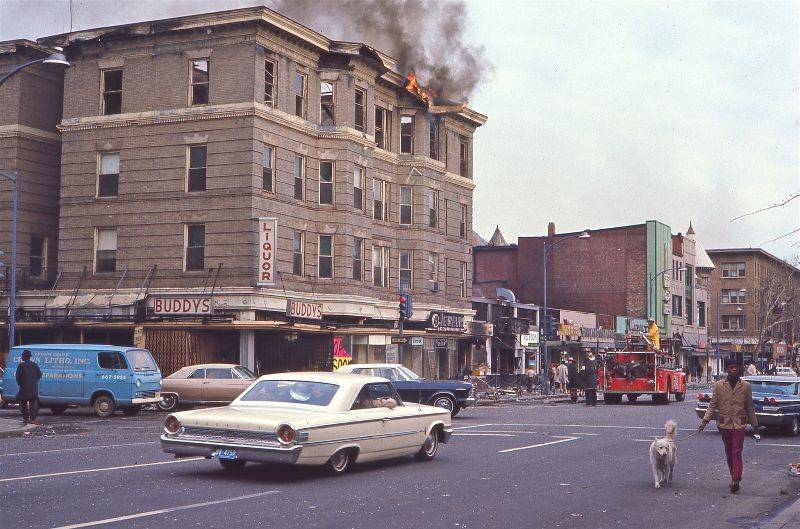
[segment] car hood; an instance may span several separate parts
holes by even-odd
[[[230,405],[227,406],[186,411],[172,414],[178,418],[183,426],[187,426],[274,432],[279,425],[286,423],[297,429],[315,425],[323,420],[328,424],[346,420],[345,414],[332,412],[327,408],[322,408],[318,411],[313,410],[273,406],[254,406],[250,405],[242,406]]]

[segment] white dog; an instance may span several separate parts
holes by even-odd
[[[659,488],[672,482],[674,465],[677,461],[677,449],[674,441],[677,429],[677,425],[674,421],[670,420],[665,424],[666,437],[656,437],[654,442],[650,446],[650,459],[654,480],[655,488]]]

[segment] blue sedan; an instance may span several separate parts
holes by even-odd
[[[793,436],[800,434],[800,377],[788,376],[751,376],[742,378],[751,384],[755,411],[760,426],[764,426],[768,428],[782,429]],[[711,393],[701,392],[698,396],[698,404],[695,410],[699,418],[703,418],[711,399]]]

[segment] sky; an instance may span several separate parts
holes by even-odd
[[[474,145],[474,230],[487,239],[498,224],[507,240],[546,233],[547,222],[554,222],[558,232],[636,224],[653,218],[671,226],[673,233],[685,232],[691,220],[699,242],[706,248],[759,247],[786,259],[800,254],[800,233],[769,242],[800,228],[800,197],[785,206],[733,221],[738,216],[778,203],[800,191],[800,2],[535,2],[466,0],[467,37],[483,48],[491,69],[470,99],[470,107],[490,117],[476,134]],[[73,30],[262,4],[264,0],[72,0]],[[0,40],[38,37],[70,31],[70,0],[0,0]],[[319,9],[337,9],[335,0],[320,2]]]

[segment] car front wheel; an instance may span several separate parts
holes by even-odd
[[[340,475],[346,473],[350,467],[352,460],[352,454],[350,450],[340,450],[331,457],[326,465],[326,468],[331,475]]]
[[[419,461],[429,461],[434,458],[438,451],[438,433],[436,429],[433,429],[427,436],[422,446],[415,456]]]
[[[435,398],[433,405],[436,407],[444,408],[451,412],[451,416],[455,415],[454,410],[456,409],[456,405],[454,401],[451,397],[444,395]]]
[[[171,394],[164,394],[162,397],[162,401],[157,403],[158,408],[163,411],[172,411],[177,407],[178,403],[178,399],[177,395]]]

